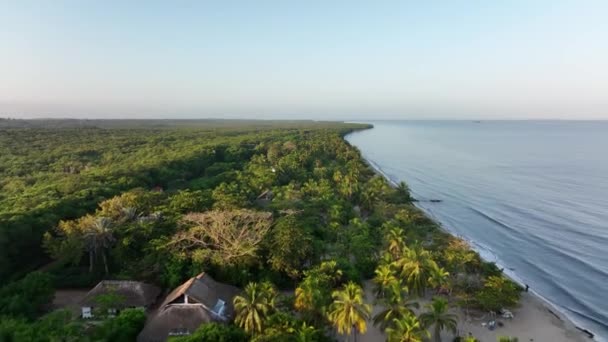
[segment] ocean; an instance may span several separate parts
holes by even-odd
[[[375,128],[350,134],[345,138],[361,151],[366,160],[393,182],[406,181],[416,199],[421,200],[416,204],[449,231],[468,240],[484,259],[496,262],[510,276],[549,302],[579,326],[593,332],[599,340],[608,340],[608,121],[371,121]],[[430,199],[439,199],[440,203],[431,203]]]

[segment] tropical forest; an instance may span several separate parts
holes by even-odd
[[[449,234],[420,210],[405,183],[392,184],[368,165],[359,151],[344,139],[345,135],[371,127],[365,124],[301,121],[161,120],[0,120],[0,125],[0,341],[143,341],[142,330],[151,322],[163,297],[202,274],[239,291],[227,300],[218,301],[232,312],[228,320],[207,320],[188,330],[177,330],[157,340],[182,341],[366,341],[477,341],[460,324],[468,315],[497,314],[518,304],[521,289],[494,264],[485,261],[463,240]],[[122,298],[113,292],[97,295],[92,319],[83,316],[76,293],[89,291],[104,281],[140,282],[160,289],[157,303],[148,307],[132,307],[111,311]],[[185,324],[175,317],[177,329]],[[515,341],[507,335],[500,340]]]

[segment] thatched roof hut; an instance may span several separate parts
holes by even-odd
[[[115,294],[120,298],[116,305],[116,309],[120,309],[132,307],[138,307],[149,308],[156,300],[160,293],[160,289],[155,286],[141,282],[124,280],[104,280],[99,283],[81,300],[80,305],[83,307],[94,307],[98,306],[97,299],[100,295],[109,294]]]
[[[273,197],[273,192],[269,189],[266,190],[260,194],[257,198],[259,200],[263,199],[267,200],[271,200]]]
[[[193,332],[203,323],[216,322],[226,322],[232,319],[234,312],[232,302],[234,297],[240,293],[239,289],[233,286],[217,282],[208,275],[202,273],[190,279],[171,292],[162,303],[157,312],[153,314],[138,337],[138,342],[151,342],[164,341],[170,336],[188,335]]]
[[[274,196],[274,195],[272,191],[268,189],[261,193],[256,199],[256,203],[263,206],[270,204]]]
[[[138,334],[137,342],[161,342],[165,341],[171,336],[177,336],[188,335],[196,331],[201,324],[215,321],[209,312],[200,304],[172,304],[159,310],[147,323],[143,330]]]

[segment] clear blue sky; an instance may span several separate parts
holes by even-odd
[[[208,117],[349,119],[440,118],[533,118],[608,119],[608,1],[579,0],[441,1],[185,1],[45,1],[9,0],[0,2],[0,117],[148,117],[185,118]]]

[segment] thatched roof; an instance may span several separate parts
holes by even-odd
[[[159,342],[167,340],[171,333],[179,332],[186,333],[192,333],[197,330],[201,324],[206,323],[213,322],[214,320],[209,311],[204,308],[201,304],[172,304],[160,309],[155,315],[150,318],[144,328],[137,337],[137,342]]]
[[[161,308],[173,302],[184,294],[202,304],[209,309],[213,308],[219,299],[221,299],[226,303],[225,316],[232,317],[233,311],[232,301],[235,296],[241,292],[239,289],[233,286],[217,282],[208,275],[204,273],[202,273],[197,276],[190,279],[170,293],[165,299],[161,305]]]
[[[136,281],[118,280],[103,280],[98,284],[81,300],[80,305],[93,307],[98,306],[97,297],[100,295],[113,293],[121,297],[120,301],[117,305],[117,309],[131,307],[149,307],[155,302],[160,293],[160,289],[158,287],[148,284]]]
[[[257,198],[258,200],[265,199],[269,200],[273,197],[273,193],[272,191],[268,189],[261,193]]]
[[[165,299],[156,313],[152,315],[139,335],[137,341],[142,342],[150,342],[165,341],[170,333],[179,331],[192,333],[203,323],[226,321],[210,311],[221,298],[225,303],[224,317],[231,319],[233,315],[233,298],[241,292],[238,288],[217,282],[208,275],[203,273],[190,279],[170,293]],[[186,294],[189,298],[189,304],[184,304],[181,298]]]

